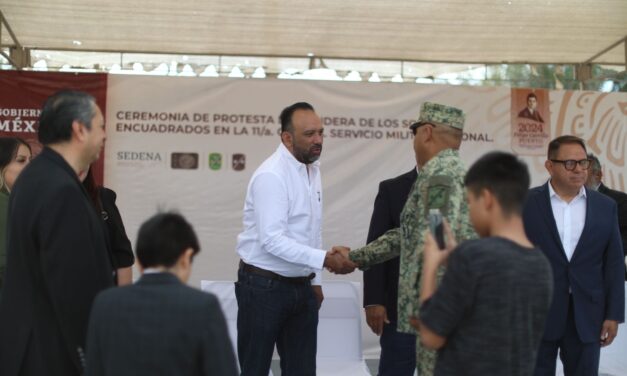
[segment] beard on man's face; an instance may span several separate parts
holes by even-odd
[[[295,144],[293,150],[293,154],[296,159],[300,162],[306,164],[310,164],[316,161],[320,158],[322,148],[322,144],[320,143],[318,144],[314,144],[307,148],[302,148]]]

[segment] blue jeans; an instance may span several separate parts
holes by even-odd
[[[297,284],[268,278],[240,270],[238,272],[238,280],[235,284],[235,291],[238,304],[238,316],[237,321],[239,362],[242,376],[268,376],[275,344],[280,357],[281,375],[286,376],[298,375],[307,376],[315,376],[318,315],[318,305],[310,283]]]
[[[380,338],[381,352],[378,373],[379,376],[412,376],[416,368],[416,336],[411,334],[403,333],[397,331],[396,323],[392,322],[389,324],[384,325],[383,331]]]

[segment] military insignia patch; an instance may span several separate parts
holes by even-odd
[[[218,153],[212,153],[210,154],[209,155],[209,165],[210,169],[215,170],[220,170],[222,166],[222,154]]]
[[[426,205],[425,209],[427,213],[431,209],[440,209],[441,213],[446,216],[448,212],[451,188],[451,182],[449,178],[444,176],[435,176],[430,179],[426,194]]]
[[[245,154],[237,153],[232,155],[232,166],[233,170],[237,171],[241,171],[245,169],[246,162],[246,158]]]

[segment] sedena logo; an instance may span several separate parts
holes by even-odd
[[[129,151],[117,151],[115,155],[116,157],[116,165],[121,167],[136,168],[159,168],[164,166],[165,162],[165,155],[161,153],[153,151]]]
[[[158,162],[162,162],[162,156],[157,152],[146,152],[124,151],[117,151],[117,161],[137,161]]]

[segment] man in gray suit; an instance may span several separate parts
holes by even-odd
[[[102,292],[96,298],[89,322],[87,346],[87,376],[160,375],[236,375],[237,371],[234,353],[229,338],[224,317],[216,297],[185,285],[190,276],[192,259],[199,251],[199,243],[191,226],[181,215],[170,213],[156,214],[140,227],[136,248],[136,254],[143,275],[136,284]]]

